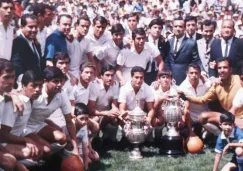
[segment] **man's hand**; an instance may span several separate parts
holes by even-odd
[[[209,61],[209,68],[211,69],[215,69],[216,67],[216,62],[215,61],[211,61],[210,63]]]
[[[88,157],[84,157],[84,169],[87,170],[88,170],[88,167],[90,163],[92,163],[91,159],[87,156]]]
[[[179,95],[179,96],[182,100],[187,101],[188,99],[183,91],[177,91]]]
[[[156,90],[158,90],[160,83],[159,81],[155,81],[153,82],[152,82],[151,86]]]
[[[120,86],[124,86],[125,84],[124,80],[120,80],[119,84],[120,82]]]
[[[117,111],[109,110],[111,111],[105,111],[105,115],[108,117],[115,118],[119,116],[121,114]]]
[[[41,151],[39,151],[39,150],[35,144],[31,139],[27,138],[25,138],[26,146],[31,152],[30,153],[30,157],[37,160],[38,159],[39,159],[42,154],[41,155]]]
[[[165,101],[170,101],[169,97],[167,95],[163,94],[161,94],[158,99],[160,102]]]
[[[210,78],[212,85],[216,85],[217,86],[221,84],[222,82],[220,77],[218,78],[212,77]]]
[[[46,66],[53,66],[53,62],[50,60],[46,60]]]
[[[12,100],[13,104],[14,112],[18,112],[19,116],[23,116],[24,109],[24,105],[22,101],[21,101],[17,95],[11,95]]]

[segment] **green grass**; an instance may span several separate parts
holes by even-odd
[[[108,143],[105,147],[103,146],[96,148],[99,152],[101,159],[99,163],[94,163],[89,166],[89,171],[144,171],[212,171],[213,167],[215,153],[213,147],[205,149],[203,154],[189,154],[189,153],[185,156],[175,157],[177,158],[163,156],[159,154],[159,148],[153,147],[142,147],[144,158],[140,160],[133,161],[129,159],[129,149],[125,147],[125,148],[121,147],[121,143],[115,146],[114,148],[112,143]],[[228,159],[230,158],[230,154],[223,158],[220,164],[221,169],[225,163],[226,164]]]

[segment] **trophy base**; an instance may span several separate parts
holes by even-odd
[[[130,159],[135,160],[142,159],[143,157],[141,154],[139,147],[138,147],[134,148],[134,149],[129,156]]]
[[[183,138],[180,136],[162,136],[161,139],[161,143],[160,154],[164,155],[173,156],[185,155],[185,153],[183,149],[184,149],[183,146]]]

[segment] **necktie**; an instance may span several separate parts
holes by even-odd
[[[206,53],[208,51],[209,43],[209,41],[206,41]]]
[[[151,72],[154,72],[156,67],[156,62],[155,58],[152,59]],[[155,46],[156,48],[156,40],[154,40],[153,43]]]
[[[228,55],[228,47],[229,49],[228,44],[229,44],[227,40],[225,41],[226,43],[226,45],[224,57],[227,57]]]
[[[38,58],[40,58],[35,46],[34,42],[32,42],[32,44],[33,50],[35,55],[37,56],[38,60],[41,60]]]
[[[178,46],[177,48],[179,40],[177,39],[176,38],[176,42],[174,50],[174,56],[178,55],[177,54],[177,50]]]

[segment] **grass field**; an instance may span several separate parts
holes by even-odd
[[[176,157],[177,158],[163,156],[159,154],[159,148],[152,146],[146,146],[142,148],[144,158],[140,160],[135,161],[129,160],[129,153],[130,149],[125,147],[127,145],[119,144],[115,145],[111,143],[107,143],[105,146],[101,146],[96,149],[100,152],[101,161],[98,163],[94,163],[90,165],[89,171],[148,171],[212,171],[213,167],[214,159],[215,152],[213,146],[206,148],[202,154],[187,154],[186,156]],[[222,162],[220,164],[220,169],[228,161],[232,154],[228,154],[222,158]]]

